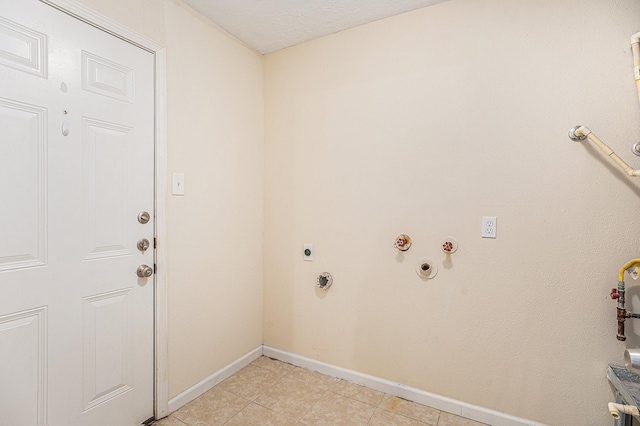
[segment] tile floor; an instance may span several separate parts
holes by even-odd
[[[163,420],[156,422],[153,426],[216,426],[220,425],[235,426],[321,426],[355,426],[364,425],[387,426],[486,426],[480,423],[386,394],[265,357],[261,357],[234,375]]]

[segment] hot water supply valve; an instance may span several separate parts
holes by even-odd
[[[396,239],[394,245],[394,247],[401,251],[408,251],[411,246],[411,239],[408,235],[404,234],[400,234]]]

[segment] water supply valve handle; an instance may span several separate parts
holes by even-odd
[[[610,295],[611,299],[618,299],[620,295],[618,293],[616,288],[612,288]]]

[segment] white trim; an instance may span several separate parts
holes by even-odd
[[[167,148],[168,138],[167,134],[166,73],[166,52],[164,48],[155,51],[156,65],[156,148],[155,155],[156,239],[157,243],[156,252],[155,322],[155,364],[156,368],[155,383],[155,418],[162,418],[169,414],[168,363],[168,315],[167,254],[167,185],[168,167]]]
[[[480,407],[431,393],[387,380],[332,365],[293,353],[263,345],[263,355],[272,358],[327,375],[340,378],[356,384],[365,386],[372,389],[415,402],[440,410],[494,426],[546,426],[542,424],[496,411]]]
[[[203,380],[170,400],[169,401],[169,413],[172,413],[200,396],[251,363],[262,356],[263,347],[259,346],[242,357],[225,367],[219,370]]]
[[[155,58],[155,178],[156,225],[155,236],[158,242],[156,257],[157,273],[155,279],[155,383],[154,408],[156,419],[168,415],[168,375],[167,352],[168,348],[167,305],[167,298],[166,252],[167,231],[166,216],[167,144],[167,126],[166,113],[167,109],[166,82],[166,51],[164,47],[115,21],[100,14],[87,7],[72,0],[39,0],[72,16],[154,54]]]
[[[72,16],[104,31],[153,53],[164,50],[164,47],[114,20],[103,15],[73,0],[39,0],[42,2],[50,5]]]

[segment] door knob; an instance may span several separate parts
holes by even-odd
[[[143,278],[147,278],[153,275],[153,268],[152,268],[147,265],[143,264],[138,267],[136,272],[139,277]]]

